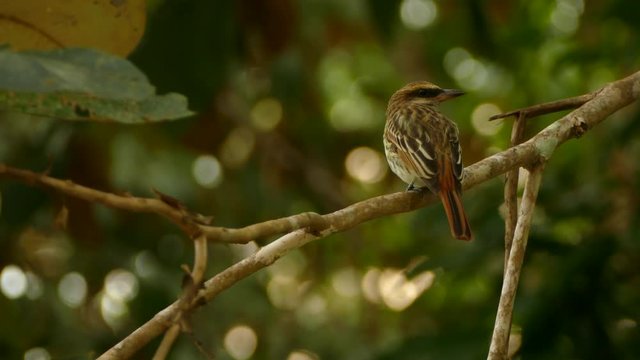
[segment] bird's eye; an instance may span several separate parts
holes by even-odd
[[[429,98],[435,97],[439,95],[443,92],[443,90],[439,88],[422,88],[417,90],[416,94],[418,97]]]

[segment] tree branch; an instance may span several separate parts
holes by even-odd
[[[640,71],[630,76],[610,84],[594,94],[592,99],[579,108],[548,126],[528,141],[482,160],[466,168],[463,183],[463,189],[469,189],[508,171],[523,166],[533,167],[546,161],[557,147],[569,139],[580,136],[601,122],[609,115],[636,100],[640,94]],[[362,201],[332,213],[320,216],[325,222],[326,227],[319,231],[315,230],[299,229],[283,236],[262,248],[254,254],[229,267],[206,282],[190,306],[196,307],[212,299],[218,294],[242,279],[271,264],[291,250],[336,232],[347,230],[365,221],[388,215],[409,211],[433,202],[435,198],[430,195],[424,196],[408,192],[402,192],[377,197]],[[138,349],[163,332],[172,324],[171,320],[179,309],[178,303],[174,302],[102,355],[99,359],[129,359]],[[251,227],[251,231],[263,235],[273,235],[281,229],[302,226],[302,222],[293,225],[289,217],[272,222],[257,224]],[[250,230],[236,229],[234,235],[229,235],[228,242],[247,236]],[[528,181],[529,193],[533,193],[534,185],[540,181],[535,178]],[[516,237],[523,237],[524,223],[516,231]],[[318,217],[308,216],[309,220]]]
[[[152,360],[164,360],[167,356],[174,342],[177,338],[181,329],[181,324],[185,321],[185,315],[193,309],[188,305],[195,296],[203,281],[208,261],[207,239],[203,234],[194,240],[194,262],[193,269],[189,275],[189,279],[188,283],[185,287],[182,297],[179,301],[183,310],[177,314],[173,325],[167,330]]]
[[[532,118],[543,115],[560,111],[577,108],[581,106],[592,99],[597,95],[597,91],[592,93],[545,103],[532,106],[511,111],[506,113],[494,115],[489,118],[490,121],[505,118],[511,116],[515,116],[517,119],[523,116],[526,118]]]
[[[517,199],[517,191],[519,176],[519,168],[515,168],[507,172],[505,177],[504,202],[506,208],[505,215],[505,234],[504,238],[505,246],[505,262],[504,260],[505,274],[512,242],[517,220],[517,212],[518,208]],[[521,143],[526,126],[526,113],[520,113],[513,125],[511,137],[511,146],[515,146]]]
[[[514,302],[526,248],[527,241],[542,175],[543,165],[540,165],[529,172],[526,182],[520,212],[514,233],[513,241],[506,266],[501,295],[488,357],[488,360],[507,360],[509,340]]]

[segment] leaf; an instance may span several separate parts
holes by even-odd
[[[187,100],[183,95],[172,93],[156,96],[155,90],[143,73],[127,60],[91,49],[65,49],[49,51],[35,51],[15,52],[5,47],[0,49],[0,108],[36,115],[52,117],[69,120],[110,121],[132,124],[176,119],[192,115],[187,106]]]
[[[116,55],[127,56],[139,42],[144,32],[146,17],[145,0],[21,0],[17,1],[0,1],[0,44],[7,43],[17,50],[36,49],[44,50],[60,48],[81,47],[97,48]]]

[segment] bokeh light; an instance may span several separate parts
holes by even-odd
[[[497,134],[503,126],[504,120],[497,120],[489,121],[490,116],[502,113],[502,110],[497,105],[490,103],[483,103],[479,105],[472,111],[471,120],[472,125],[476,131],[478,133],[485,136],[492,136]]]
[[[217,158],[212,155],[202,155],[197,157],[193,163],[192,172],[197,183],[203,187],[208,188],[214,188],[220,184],[223,180],[223,173],[221,165]]]
[[[403,25],[412,30],[421,30],[432,24],[436,20],[438,12],[436,4],[431,0],[403,0],[400,6],[400,17]]]
[[[265,131],[269,131],[275,128],[280,122],[282,120],[283,110],[281,102],[274,98],[266,98],[258,101],[253,107],[250,114],[251,122],[258,130]]]
[[[0,289],[5,296],[10,299],[16,299],[24,295],[27,289],[27,277],[20,267],[13,265],[6,265],[0,274]]]
[[[334,50],[324,57],[318,71],[318,80],[321,85],[326,102],[329,122],[334,129],[341,132],[349,132],[374,129],[384,122],[384,110],[378,102],[368,97],[361,84],[371,77],[371,64],[376,64],[372,68],[378,69],[378,64],[387,64],[383,54],[379,48],[374,48],[360,49],[352,53],[341,50]],[[383,74],[390,70],[382,68]]]
[[[354,92],[343,98],[336,101],[331,107],[329,115],[330,123],[336,130],[344,132],[366,129],[371,128],[376,125],[376,112],[368,98],[358,92]]]
[[[123,300],[112,297],[106,293],[102,293],[99,298],[100,312],[104,320],[112,329],[116,329],[122,325],[124,320],[128,314],[129,310],[127,304]]]
[[[513,85],[513,80],[510,74],[499,66],[472,56],[466,49],[459,47],[454,47],[445,54],[443,61],[443,65],[448,74],[454,78],[460,85],[463,89],[471,91],[482,91],[484,96],[488,96],[507,92]]]
[[[31,272],[26,272],[27,280],[27,286],[26,295],[30,300],[34,300],[40,298],[44,293],[44,288],[43,283],[41,278],[35,274]]]
[[[266,289],[268,298],[273,305],[278,308],[288,310],[293,309],[299,305],[300,297],[300,284],[294,277],[279,274],[274,276],[268,281]]]
[[[305,350],[297,350],[292,352],[288,355],[287,360],[316,360],[320,358],[315,354],[309,352]]]
[[[267,269],[270,276],[266,290],[269,299],[274,306],[281,309],[293,309],[300,305],[301,297],[307,283],[297,280],[304,270],[307,264],[306,258],[301,251],[294,251],[279,260]]]
[[[23,358],[25,360],[50,360],[51,358],[49,352],[45,349],[41,347],[36,347],[26,350]]]
[[[86,298],[87,292],[87,284],[83,275],[77,272],[71,272],[64,275],[61,279],[58,285],[58,295],[63,303],[72,308],[75,308],[83,304]]]
[[[378,283],[379,285],[380,270],[374,267],[367,270],[361,281],[361,288],[364,298],[370,302],[376,304],[380,304],[381,300]]]
[[[381,181],[387,173],[387,165],[386,160],[382,154],[368,147],[358,147],[349,152],[345,160],[345,167],[349,175],[356,180],[366,184],[371,184]]]
[[[435,273],[431,271],[426,271],[419,274],[411,280],[407,279],[403,271],[398,269],[388,268],[381,271],[378,281],[379,291],[384,304],[391,309],[395,311],[402,311],[412,304],[418,297],[432,285],[435,278]]]
[[[229,133],[221,145],[220,150],[220,159],[228,168],[238,168],[245,164],[245,163],[249,158],[253,150],[255,143],[255,136],[252,130],[246,127],[236,127]]]
[[[138,289],[138,281],[134,274],[124,269],[115,269],[108,273],[105,279],[104,286],[104,290],[109,297],[123,301],[130,301],[137,295]]]
[[[242,360],[249,359],[256,350],[258,341],[257,335],[251,327],[244,325],[236,325],[227,332],[224,338],[224,347],[230,356],[237,360]]]
[[[303,299],[302,303],[296,310],[296,316],[299,323],[309,328],[315,328],[321,326],[327,321],[328,313],[328,303],[326,298],[320,292],[312,292]]]
[[[576,32],[579,26],[579,21],[584,9],[584,4],[583,0],[556,0],[556,6],[550,15],[550,23],[555,33],[562,35],[570,35]]]
[[[135,272],[139,277],[144,278],[151,278],[159,272],[159,265],[156,258],[151,251],[147,250],[143,250],[135,255],[133,260],[133,264]]]
[[[332,286],[336,293],[344,297],[350,298],[355,297],[359,295],[359,284],[360,280],[358,275],[355,269],[350,267],[340,269],[333,273],[331,277],[331,282]]]

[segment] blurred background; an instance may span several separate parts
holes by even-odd
[[[0,162],[41,172],[106,191],[152,197],[151,187],[182,200],[193,211],[213,216],[215,226],[237,227],[305,211],[326,213],[367,198],[404,189],[405,185],[388,171],[381,142],[387,97],[408,81],[428,80],[445,87],[463,89],[468,94],[443,105],[442,110],[459,124],[465,165],[507,148],[512,121],[487,122],[490,115],[533,104],[586,93],[640,69],[640,3],[618,0],[473,1],[395,0],[312,0],[236,1],[156,0],[147,2],[145,33],[129,57],[161,92],[178,92],[187,96],[196,116],[171,122],[134,126],[111,123],[67,122],[6,113],[0,115]],[[308,245],[229,289],[192,315],[193,336],[181,335],[169,358],[200,359],[195,340],[219,359],[478,359],[486,356],[499,296],[503,265],[502,177],[466,192],[464,200],[476,240],[469,243],[452,240],[441,205],[376,220]],[[192,264],[192,243],[174,226],[156,216],[117,211],[4,178],[0,180],[0,357],[8,359],[90,359],[105,351],[179,296],[182,274],[180,264]],[[640,232],[638,206],[640,141],[638,104],[630,105],[587,134],[560,147],[546,167],[516,303],[514,323],[522,359],[640,359]],[[213,276],[264,244],[211,245],[208,276]],[[556,114],[529,121],[529,137],[562,115]],[[158,338],[135,357],[150,358],[159,343]]]

